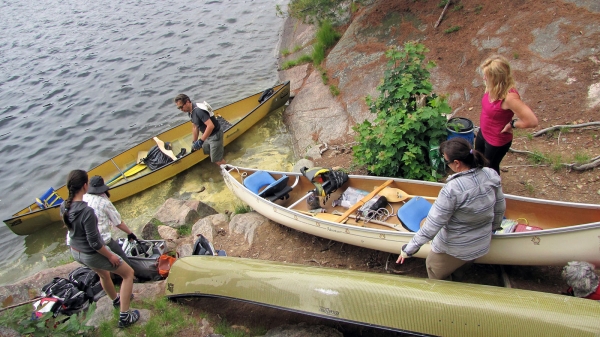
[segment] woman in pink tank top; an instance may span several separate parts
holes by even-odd
[[[513,137],[513,128],[535,128],[538,124],[537,118],[531,109],[521,100],[520,96],[515,88],[515,84],[508,61],[503,56],[492,56],[485,60],[480,67],[486,86],[485,93],[482,99],[482,109],[480,117],[480,129],[475,142],[475,148],[482,153],[490,162],[490,166],[500,174],[499,164],[510,148]]]

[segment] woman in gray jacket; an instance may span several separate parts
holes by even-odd
[[[121,328],[129,326],[139,320],[140,315],[138,310],[129,311],[130,298],[132,291],[134,274],[133,269],[107,247],[99,232],[97,224],[98,220],[93,209],[83,200],[83,195],[88,191],[88,176],[85,170],[74,170],[69,173],[67,184],[69,196],[61,205],[61,215],[69,233],[71,253],[75,260],[90,268],[99,275],[102,286],[109,297],[113,300],[113,304],[120,307],[120,313],[118,325]],[[120,289],[120,297],[116,292],[114,285],[110,276],[110,272],[120,275],[123,279]]]
[[[403,246],[397,263],[402,263],[418,251],[421,246],[431,241],[431,250],[426,259],[427,276],[432,279],[446,279],[459,268],[486,254],[489,250],[493,230],[500,228],[506,205],[502,190],[500,177],[496,171],[487,167],[487,161],[482,153],[472,149],[470,145],[465,139],[456,137],[449,140],[440,145],[440,150],[446,163],[455,173],[448,178],[446,184],[441,190],[437,199],[429,212],[425,222],[409,243]]]

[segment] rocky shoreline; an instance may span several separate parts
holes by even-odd
[[[420,13],[409,4],[385,4],[379,1],[363,8],[344,24],[347,28],[343,37],[328,55],[325,66],[330,81],[340,89],[341,96],[333,96],[317,70],[309,63],[278,73],[281,81],[290,80],[294,98],[284,114],[285,123],[289,127],[296,157],[334,162],[339,153],[322,156],[323,144],[347,144],[352,142],[352,126],[372,117],[364,99],[368,95],[377,96],[376,90],[385,68],[384,50],[397,44],[399,40],[410,38],[425,41],[438,65],[432,72],[433,87],[447,93],[454,112],[476,120],[478,93],[481,89],[481,82],[474,70],[483,56],[495,51],[511,55],[522,80],[531,84],[522,86],[522,92],[540,115],[541,128],[557,124],[600,119],[600,93],[597,75],[589,80],[584,76],[597,73],[600,66],[597,51],[589,45],[599,45],[600,28],[592,25],[580,29],[572,28],[579,23],[594,22],[590,18],[597,18],[600,8],[590,1],[558,0],[546,5],[534,4],[520,4],[510,10],[523,13],[516,19],[527,21],[529,16],[536,15],[537,25],[547,28],[533,30],[526,44],[510,34],[510,26],[519,27],[518,22],[512,21],[505,26],[495,18],[500,12],[494,2],[485,2],[483,16],[476,17],[473,11],[466,13],[464,20],[477,19],[480,25],[464,26],[464,50],[454,50],[458,40],[438,30],[437,36],[421,14],[434,21],[439,14],[438,9]],[[298,240],[321,255],[309,260],[325,264],[332,258],[322,256],[333,251],[328,244],[302,234],[284,229],[254,212],[235,215],[218,213],[203,203],[170,199],[142,231],[141,238],[154,239],[157,234],[167,240],[169,247],[183,257],[191,254],[196,235],[201,234],[227,251],[229,255],[278,260],[277,253],[266,252],[267,247],[255,243],[254,235],[263,228],[282,231],[291,240]],[[533,186],[550,174],[545,171],[525,171],[531,168],[511,168],[504,176],[505,192],[552,199],[551,190],[557,188],[558,197],[565,201],[600,203],[600,182],[597,169],[575,177],[564,174],[562,180],[553,176],[534,194],[522,186]],[[46,270],[13,284],[0,287],[0,298],[3,307],[35,298],[44,284],[56,277],[64,277],[80,264],[73,263]],[[316,29],[288,17],[283,28],[279,48],[297,51],[280,59],[280,63],[310,52]],[[514,276],[521,275],[516,284],[524,289],[533,284],[532,289],[555,292],[562,287],[557,267],[513,268]],[[573,152],[575,148],[600,149],[592,131],[568,135],[569,141],[562,140],[563,153]],[[152,298],[164,295],[165,281],[134,283],[135,299]],[[97,319],[91,322],[95,326],[104,319],[111,319],[112,307],[105,297],[98,302]],[[525,148],[536,146],[555,148],[554,140],[540,140],[535,144],[522,134],[517,143]],[[192,234],[182,238],[178,236],[176,228],[184,224],[192,225]],[[370,262],[386,263],[376,252],[361,250],[360,254],[368,255]],[[577,179],[592,192],[584,193],[585,189],[568,185],[569,179]],[[524,166],[516,155],[508,155],[506,162],[514,166]],[[201,336],[213,333],[212,324],[204,321]],[[549,15],[541,17],[536,9],[527,6],[542,6]],[[448,13],[447,24],[459,24],[452,21],[461,13]],[[354,261],[333,266],[341,268],[356,268]],[[475,273],[495,273],[490,267],[482,266]],[[418,260],[406,268],[418,270],[414,274],[420,278]],[[270,242],[275,250],[284,249],[279,242]],[[340,247],[336,254],[353,255]],[[152,313],[144,311],[142,319],[147,319]],[[531,283],[517,284],[525,279],[532,279]],[[553,90],[548,89],[548,81],[553,84]],[[344,166],[351,165],[346,156]],[[375,272],[385,272],[381,266]],[[546,289],[538,288],[548,282]],[[564,13],[575,13],[570,18]]]

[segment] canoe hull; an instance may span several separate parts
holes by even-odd
[[[478,263],[517,265],[564,265],[571,260],[586,261],[600,266],[600,205],[569,203],[559,202],[506,195],[507,203],[507,217],[512,218],[526,217],[531,225],[546,228],[539,231],[493,235],[489,253],[474,262]],[[304,202],[294,203],[301,199],[312,187],[311,183],[298,173],[285,172],[291,179],[299,178],[299,184],[294,189],[289,200],[285,202],[274,203],[259,197],[244,187],[240,181],[238,172],[246,172],[250,174],[256,170],[226,166],[222,171],[226,184],[236,196],[259,213],[275,222],[309,234],[361,247],[397,254],[402,246],[410,241],[415,234],[404,229],[396,217],[387,221],[398,230],[386,227],[366,226],[362,223],[339,223],[318,218],[298,212],[308,210]],[[436,196],[443,184],[394,178],[394,185],[412,194],[422,191],[424,196]],[[350,176],[351,183],[370,191],[390,178],[363,176]],[[415,256],[425,258],[430,250],[430,244],[425,244]],[[562,227],[551,227],[562,222],[570,225]],[[583,224],[569,223],[580,220]],[[272,172],[276,176],[284,172]],[[536,208],[540,211],[532,213]],[[401,205],[395,205],[396,210]]]
[[[192,123],[188,121],[170,129],[156,136],[163,141],[172,142],[182,147],[187,147],[188,154],[171,163],[151,172],[147,169],[134,176],[122,179],[119,183],[110,188],[111,201],[115,202],[127,198],[168,179],[190,168],[208,157],[201,151],[190,153]],[[266,101],[259,105],[258,100],[262,92],[215,110],[215,114],[220,115],[232,125],[224,134],[224,145],[226,146],[262,119],[269,113],[285,105],[289,99],[290,91],[290,81],[275,87],[273,95]],[[34,203],[15,214],[9,219],[3,221],[16,235],[26,235],[31,234],[60,219],[58,206],[45,209],[41,209]],[[157,143],[150,138],[88,171],[88,176],[99,175],[110,181],[110,177],[116,177],[136,163],[139,152],[148,150]],[[65,185],[57,189],[56,193],[64,199],[68,198],[68,192]]]
[[[600,329],[597,318],[600,314],[600,306],[594,301],[559,295],[481,285],[475,285],[338,269],[305,266],[258,260],[229,257],[189,256],[176,261],[169,273],[165,295],[171,298],[194,296],[207,296],[239,300],[335,320],[379,327],[390,330],[440,336],[598,336]]]

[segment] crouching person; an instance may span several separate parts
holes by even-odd
[[[139,320],[140,315],[138,310],[131,311],[129,308],[133,285],[134,271],[128,264],[124,263],[120,257],[112,252],[106,245],[101,236],[97,225],[98,221],[94,211],[83,199],[83,195],[88,191],[88,174],[82,170],[73,170],[68,174],[67,186],[69,193],[68,199],[61,204],[61,215],[68,230],[71,253],[75,260],[89,267],[99,275],[103,289],[112,300],[115,307],[120,307],[120,313],[118,327],[123,328],[129,326]],[[120,297],[116,291],[110,276],[110,271],[123,278],[120,289]]]
[[[561,275],[568,285],[569,287],[567,294],[572,296],[590,299],[600,301],[600,297],[599,276],[594,272],[595,266],[587,262],[573,261],[567,264],[563,269]]]

